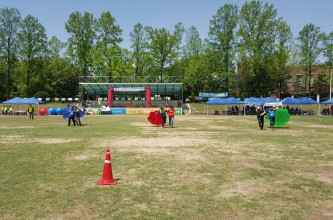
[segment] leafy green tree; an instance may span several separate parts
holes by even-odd
[[[200,82],[205,76],[207,66],[203,66],[200,68],[196,65],[196,61],[203,63],[204,56],[203,55],[205,51],[205,46],[203,41],[200,37],[199,32],[196,27],[192,26],[185,31],[185,41],[184,45],[182,49],[182,54],[183,56],[181,60],[176,62],[171,70],[173,75],[182,76],[184,85],[183,86],[183,92],[186,97],[199,95],[197,94],[205,89],[204,86],[205,81]],[[203,72],[198,70],[206,70]]]
[[[190,87],[191,93],[194,95],[198,95],[199,92],[208,91],[210,91],[209,87],[212,76],[211,72],[210,72],[208,67],[209,63],[207,55],[199,55],[195,56],[192,56],[188,58],[184,58],[189,60],[186,61],[187,64],[185,70],[184,80],[184,84],[189,87]]]
[[[210,21],[209,32],[209,39],[210,53],[218,58],[218,63],[215,67],[216,77],[219,78],[221,83],[224,78],[225,80],[225,88],[228,89],[228,83],[229,77],[233,77],[235,73],[235,69],[234,65],[235,57],[236,49],[235,51],[236,33],[236,29],[238,22],[238,6],[230,4],[226,4],[219,8],[216,13]]]
[[[79,93],[79,86],[78,88],[80,70],[72,65],[71,65],[70,61],[66,59],[59,56],[53,56],[49,61],[46,69],[48,74],[47,83],[48,87],[45,90],[49,93],[51,97],[76,97]]]
[[[328,96],[330,90],[329,89],[329,75],[323,71],[319,73],[317,78],[314,81],[314,91],[322,97],[327,97],[327,94]]]
[[[9,8],[0,9],[0,56],[3,63],[5,67],[6,77],[6,98],[9,99],[11,90],[11,75],[14,67],[14,63],[18,60],[16,55],[18,50],[19,42],[18,35],[20,28],[21,17],[20,13],[17,9],[13,8]],[[3,84],[5,80],[1,80]],[[0,95],[0,99],[2,98]]]
[[[134,30],[130,32],[130,37],[131,43],[132,41],[131,47],[133,51],[133,60],[134,76],[143,76],[149,62],[150,61],[148,51],[148,34],[142,24],[139,23],[134,26]]]
[[[172,65],[174,61],[178,58],[180,52],[180,46],[182,39],[182,35],[184,31],[184,26],[179,22],[175,27],[174,33],[171,33],[164,28],[158,29],[154,29],[150,27],[146,27],[146,31],[148,32],[149,36],[149,51],[152,57],[154,64],[158,70],[161,82],[163,82],[163,77],[164,67],[168,65]]]
[[[323,53],[324,55],[327,59],[327,63],[329,67],[330,71],[333,71],[333,31],[328,35],[324,34],[323,39]],[[329,81],[333,79],[329,78]],[[328,95],[331,97],[331,94]],[[330,92],[330,87],[329,90]]]
[[[48,52],[50,57],[61,56],[61,52],[65,49],[66,45],[66,43],[61,42],[56,36],[52,36],[50,40],[48,42]]]
[[[116,21],[109,11],[101,14],[101,17],[97,20],[96,24],[97,40],[96,45],[93,49],[93,53],[94,57],[93,61],[95,70],[98,69],[97,74],[105,76],[109,76],[112,77],[113,73],[112,71],[115,59],[120,56],[120,48],[119,43],[121,43],[123,39],[120,37],[122,33],[120,26],[116,24]]]
[[[249,2],[245,2],[240,11],[238,37],[239,35],[239,65],[238,72],[240,73],[239,77],[241,89],[246,96],[256,96],[267,95],[274,89],[274,82],[272,79],[272,55],[275,49],[274,44],[276,40],[276,31],[279,19],[277,17],[277,10],[271,5],[257,0],[253,0]]]
[[[273,89],[277,89],[278,97],[281,97],[282,92],[287,90],[287,79],[291,72],[291,67],[289,62],[290,58],[291,51],[292,33],[290,28],[285,21],[279,21],[277,26],[276,33],[276,47],[272,57],[272,74],[273,72],[272,81],[274,82]]]
[[[306,89],[310,97],[311,91],[311,83],[312,71],[313,65],[317,63],[319,61],[317,60],[322,50],[320,44],[323,38],[323,34],[321,33],[320,28],[311,23],[309,24],[304,26],[302,30],[299,33],[298,41],[299,43],[298,45],[300,49],[300,58],[301,64],[305,65],[307,74],[307,84],[308,82],[307,89]]]
[[[68,40],[68,46],[67,51],[69,55],[72,59],[75,65],[79,67],[83,76],[88,76],[92,69],[92,50],[94,47],[94,42],[96,38],[96,34],[95,30],[96,26],[96,21],[91,13],[85,12],[82,14],[77,11],[70,14],[69,19],[65,24],[66,31],[68,32],[70,36]]]
[[[20,88],[24,91],[25,96],[27,97],[32,95],[43,88],[45,84],[42,82],[46,79],[45,72],[43,69],[45,65],[45,59],[47,48],[47,40],[46,31],[43,25],[38,22],[38,19],[30,15],[23,19],[21,26],[21,32],[19,33],[19,37],[21,45],[20,50],[20,55],[22,62],[22,69],[25,76]]]
[[[197,56],[201,54],[203,54],[205,47],[203,41],[200,37],[200,36],[199,32],[197,28],[193,26],[191,26],[185,33],[185,44],[183,48],[183,56],[186,57]]]
[[[327,58],[327,62],[331,70],[333,67],[333,30],[329,35],[323,34],[323,55]]]

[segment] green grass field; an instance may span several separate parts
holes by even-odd
[[[293,117],[287,126],[272,131],[267,128],[259,130],[255,116],[207,116],[203,115],[175,116],[175,128],[164,128],[152,126],[143,115],[135,116],[122,115],[104,116],[86,116],[81,127],[68,127],[66,122],[59,116],[35,117],[35,121],[29,121],[28,116],[4,116],[0,115],[0,219],[333,219],[333,116],[301,116]],[[97,186],[97,181],[101,179],[106,148],[111,150],[113,177],[118,180],[118,184],[113,186]]]

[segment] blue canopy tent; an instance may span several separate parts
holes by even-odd
[[[39,104],[46,104],[46,102],[44,102],[33,97],[25,99],[24,100],[25,104],[37,104],[38,108],[38,115],[39,113]]]
[[[244,102],[245,105],[250,105],[255,106],[264,105],[266,103],[270,103],[277,102],[277,100],[273,98],[270,97],[260,98],[251,97],[247,99]]]
[[[46,102],[41,101],[33,97],[29,98],[23,98],[15,97],[11,99],[6,101],[2,102],[2,104],[46,104]]]
[[[46,102],[39,100],[33,97],[26,99],[24,99],[24,101],[25,103],[23,104],[46,104]]]
[[[298,105],[302,104],[300,102],[300,100],[294,98],[288,97],[283,100],[282,101],[283,104],[286,105]]]
[[[229,98],[226,98],[225,100],[225,104],[235,104],[238,105],[243,104],[245,103],[236,98],[232,97]]]
[[[305,104],[308,105],[314,104],[318,104],[319,103],[314,100],[308,97],[303,97],[301,98],[297,98],[300,102],[301,105]]]
[[[244,102],[239,100],[238,98],[230,97],[231,98],[227,98],[225,101],[226,103],[224,104],[229,105],[240,105],[244,104]],[[239,115],[239,113],[243,112],[239,110],[240,108],[241,107],[237,107],[238,109],[235,108],[233,111],[231,107],[231,109],[228,109],[228,114],[235,115]]]
[[[225,99],[219,98],[213,98],[211,99],[204,104],[211,105],[220,105],[225,104]]]
[[[320,103],[323,104],[332,104],[333,106],[333,98],[331,99]]]
[[[204,103],[206,104],[206,113],[208,116],[208,105],[221,105],[225,104],[225,99],[219,98],[211,98],[208,102]]]
[[[264,105],[267,103],[272,103],[279,102],[275,99],[270,97],[264,97],[266,98],[261,98],[262,102],[259,104]]]
[[[244,100],[244,104],[247,105],[255,106],[260,105],[261,99],[259,98],[251,97],[249,98]]]
[[[23,98],[15,97],[11,99],[6,101],[2,102],[2,104],[7,104],[11,105],[16,104],[20,105],[33,104],[37,104],[38,106],[38,113],[39,111],[39,104],[46,104],[46,102],[41,101],[33,97],[29,98]],[[21,110],[21,107],[20,108]]]
[[[296,108],[296,113],[291,112],[291,114],[297,114],[301,113],[302,114],[303,105],[310,105],[319,104],[316,101],[308,97],[305,97],[297,98],[288,97],[283,100],[282,101],[283,104],[292,105],[301,105],[300,112],[299,111],[298,113]],[[312,115],[312,112],[311,113]]]
[[[231,97],[228,98],[213,98],[209,100],[209,101],[205,103],[207,106],[207,108],[206,111],[208,115],[208,105],[240,105],[245,103],[241,101],[237,98]],[[218,111],[214,112],[217,114],[218,114]]]
[[[22,100],[24,100],[18,97],[15,97],[6,101],[2,102],[2,104],[10,104],[8,105],[17,104],[22,104]]]

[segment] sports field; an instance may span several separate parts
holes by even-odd
[[[67,122],[59,116],[36,117],[33,122],[26,116],[1,116],[0,122],[0,219],[333,219],[333,116],[293,116],[287,126],[270,131],[267,127],[260,131],[255,116],[208,116],[196,115],[175,117],[175,128],[164,128],[152,126],[143,115],[137,116],[120,115],[102,116],[86,116],[81,127],[68,127]],[[109,148],[111,152],[113,172],[113,177],[119,181],[116,186],[100,186],[96,185],[103,171],[105,152]]]

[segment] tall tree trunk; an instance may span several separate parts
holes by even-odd
[[[11,77],[10,70],[10,65],[7,65],[7,100],[11,99],[10,98],[10,75]]]

